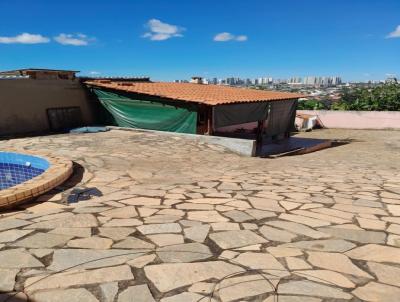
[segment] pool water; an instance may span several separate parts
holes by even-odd
[[[23,154],[8,152],[0,152],[0,190],[15,186],[41,174],[49,167],[49,162],[46,160],[40,157]]]

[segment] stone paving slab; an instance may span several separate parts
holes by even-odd
[[[75,172],[67,182],[30,203],[0,214],[0,301],[7,301],[66,302],[76,301],[111,302],[137,301],[187,302],[256,301],[265,302],[398,301],[400,294],[400,192],[400,131],[323,130],[300,134],[304,137],[344,140],[333,148],[304,155],[273,159],[247,158],[207,144],[188,140],[178,136],[113,130],[105,133],[57,135],[2,141],[2,149],[40,151],[50,155],[67,157],[75,162]],[[96,188],[104,195],[71,204],[66,203],[72,188]]]

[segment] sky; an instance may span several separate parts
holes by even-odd
[[[199,1],[183,0],[71,0],[65,1],[43,0],[0,0],[0,71],[29,67],[80,70],[80,75],[113,76],[149,76],[154,80],[188,79],[194,75],[209,78],[221,78],[231,76],[247,78],[270,76],[277,78],[286,78],[294,76],[340,76],[347,81],[361,81],[385,79],[388,75],[395,74],[400,78],[400,0],[341,0],[331,1],[301,0],[203,0]]]

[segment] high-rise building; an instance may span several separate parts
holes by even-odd
[[[302,84],[303,81],[301,77],[293,77],[289,79],[288,82],[290,84]]]
[[[333,81],[332,83],[334,86],[339,85],[343,84],[342,83],[342,81],[341,77],[335,76],[337,77],[333,77]]]
[[[342,81],[340,77],[328,77],[324,76],[320,77],[310,76],[306,76],[308,77],[304,77],[302,83],[305,85],[316,86],[320,86],[329,87],[339,85],[343,82]]]
[[[305,77],[303,81],[303,84],[308,85],[312,85],[313,87],[316,83],[316,78],[311,76],[307,76],[309,77]]]
[[[385,83],[390,84],[396,84],[398,83],[398,79],[395,77],[388,77],[385,81]]]
[[[218,83],[218,79],[216,78],[211,78],[213,79],[209,79],[209,84],[217,85]]]

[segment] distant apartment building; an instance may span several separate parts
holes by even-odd
[[[316,85],[316,77],[310,76],[308,76],[304,78],[303,83],[304,85],[308,85],[312,86]]]
[[[287,79],[283,79],[277,78],[278,79],[274,79],[272,83],[275,84],[287,84],[288,80]]]
[[[336,85],[341,85],[342,83],[342,81],[341,77],[333,77],[333,84]]]
[[[208,81],[203,78],[199,76],[193,76],[190,81],[190,83],[199,84],[208,84]]]
[[[303,82],[302,84],[310,86],[327,87],[336,86],[342,84],[342,81],[340,77],[322,77],[308,76],[303,78]]]
[[[235,78],[233,77],[228,78],[226,80],[226,84],[231,85],[235,85],[237,83]]]
[[[216,85],[218,84],[218,79],[217,78],[213,78],[208,81],[210,85],[211,84]]]
[[[293,77],[289,79],[288,82],[290,84],[303,84],[303,79],[300,77]]]
[[[398,79],[395,77],[388,77],[385,81],[386,84],[396,84],[398,83]]]

